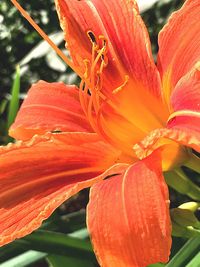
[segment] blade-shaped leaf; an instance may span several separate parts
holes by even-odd
[[[200,238],[198,237],[196,238],[194,238],[187,241],[186,243],[172,259],[166,266],[167,267],[181,267],[186,266],[189,261],[200,251]],[[195,266],[197,267],[199,265]]]
[[[3,99],[0,104],[0,115],[4,112],[7,105],[8,101],[7,99]]]
[[[5,263],[0,264],[1,267],[25,267],[40,260],[44,258],[47,254],[45,253],[34,251],[29,251],[27,252],[26,252],[9,260],[4,262]]]
[[[63,266],[70,267],[94,267],[94,264],[90,261],[86,259],[82,258],[83,259],[79,259],[71,257],[60,256],[52,254],[52,255],[47,256],[47,261],[50,263],[50,267],[59,267]]]
[[[11,92],[11,98],[8,109],[7,126],[7,130],[13,122],[16,116],[17,112],[19,108],[19,100],[20,82],[20,70],[19,66],[17,66],[15,76],[13,83],[13,84]]]
[[[88,258],[93,260],[95,257],[94,258],[93,250],[89,241],[85,240],[81,240],[80,238],[75,238],[65,234],[48,231],[40,230],[39,230],[24,238],[19,240],[17,240],[13,243],[20,245],[23,248],[40,251],[43,252],[56,254],[65,256],[69,256],[73,257],[74,256],[78,258]]]
[[[200,252],[197,254],[196,255],[186,266],[187,267],[195,267],[200,266]]]

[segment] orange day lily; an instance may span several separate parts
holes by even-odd
[[[28,234],[39,227],[44,219],[48,218],[55,209],[67,199],[82,189],[91,186],[89,203],[87,209],[87,224],[96,256],[101,266],[108,267],[143,267],[152,263],[168,261],[171,244],[171,226],[169,214],[169,199],[167,186],[162,173],[183,164],[189,155],[188,147],[200,152],[200,65],[199,61],[200,57],[200,0],[187,0],[181,9],[173,14],[159,35],[159,52],[156,66],[153,59],[147,30],[139,14],[137,3],[133,0],[87,0],[83,1],[69,0],[55,0],[58,14],[72,60],[71,65],[81,78],[80,88],[59,83],[38,82],[31,87],[10,130],[10,135],[19,141],[0,148],[0,244],[3,245]]]

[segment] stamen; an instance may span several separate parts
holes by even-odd
[[[92,45],[91,61],[87,60],[88,59],[84,60],[85,68],[85,72],[82,81],[80,85],[80,101],[84,111],[94,130],[98,132],[97,117],[101,108],[103,102],[107,101],[107,98],[103,95],[101,91],[102,87],[102,74],[103,70],[107,64],[108,60],[106,56],[107,48],[107,42],[106,38],[102,35],[97,39],[95,35],[92,31],[87,31],[87,35]],[[90,90],[90,97],[88,94],[88,90]],[[86,88],[84,88],[87,87],[87,91]]]
[[[105,50],[103,51],[107,52],[107,38],[106,40],[105,36],[101,35],[99,36],[99,40],[103,41],[102,42],[102,48],[103,46]]]
[[[108,58],[103,54],[102,53],[101,60],[102,60],[99,72],[102,73],[104,67],[105,68],[108,64]]]
[[[88,86],[83,82],[85,81],[82,80],[79,87],[79,97],[80,103],[85,114],[87,115],[87,101],[85,95],[85,91],[87,91],[87,88],[84,87]]]
[[[200,112],[188,110],[181,110],[179,111],[173,112],[169,117],[167,122],[168,122],[174,118],[178,116],[191,116],[200,118]]]
[[[82,62],[84,62],[85,68],[84,78],[87,79],[89,78],[89,65],[90,61],[87,59],[86,59]]]
[[[99,60],[104,53],[105,51],[104,52],[105,48],[104,47],[102,48],[98,51],[98,54],[95,59],[91,67],[91,72],[94,70]]]
[[[95,108],[95,106],[93,102],[94,98],[93,100],[94,96],[92,95],[91,95],[89,100],[88,109],[87,115],[89,122],[90,120],[91,125],[96,132],[97,132],[96,118],[96,116],[94,120],[93,111],[93,104]],[[96,113],[96,110],[95,111]]]
[[[93,32],[91,31],[87,31],[87,34],[91,42],[95,44],[96,46],[97,44],[96,38]]]
[[[76,68],[71,60],[58,48],[55,44],[45,33],[35,22],[30,16],[21,6],[16,0],[11,0],[11,1],[13,4],[25,18],[33,27],[40,35],[43,39],[47,41],[48,43],[53,49],[67,65],[73,70],[82,78],[82,75],[78,68]]]
[[[101,60],[104,61],[105,57],[103,53],[101,56]]]
[[[123,84],[112,91],[112,94],[117,94],[119,92],[125,87],[129,80],[129,76],[127,75],[125,75],[125,80]]]

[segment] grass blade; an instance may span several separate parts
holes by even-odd
[[[1,103],[0,104],[0,115],[5,111],[8,101],[7,99],[3,99]]]
[[[20,83],[20,69],[18,65],[16,68],[15,79],[14,79],[11,91],[11,99],[8,108],[7,126],[7,128],[8,130],[10,126],[13,122],[16,116],[17,112],[19,108],[19,101]]]

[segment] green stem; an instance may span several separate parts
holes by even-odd
[[[184,163],[185,166],[197,172],[198,173],[200,173],[200,158],[194,154],[191,153],[190,158],[187,162]]]
[[[164,174],[165,178],[167,184],[178,192],[182,194],[184,194],[195,200],[200,201],[200,188],[189,179],[181,169],[176,169],[176,170],[168,172],[167,172]]]

